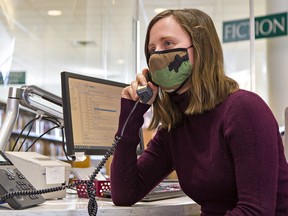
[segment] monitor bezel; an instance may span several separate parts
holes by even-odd
[[[76,152],[82,152],[86,155],[105,155],[112,145],[114,137],[111,138],[111,146],[97,146],[93,149],[89,148],[75,148],[74,143],[73,130],[72,123],[71,102],[69,98],[70,93],[69,88],[69,79],[77,79],[92,82],[96,82],[102,84],[126,88],[127,84],[122,83],[110,80],[93,77],[89,76],[66,71],[62,71],[61,74],[61,82],[63,107],[63,113],[64,127],[66,147],[66,151],[68,156],[74,156]],[[144,149],[143,132],[142,127],[139,132],[140,143],[138,144],[136,153],[139,155],[143,153]],[[120,96],[119,98],[119,107],[120,105]],[[116,130],[115,133],[116,135]]]

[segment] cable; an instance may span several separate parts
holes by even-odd
[[[26,152],[31,149],[34,144],[45,135],[51,131],[57,128],[59,128],[59,126],[57,125],[49,129],[43,133],[37,138],[33,141],[31,145],[26,149]]]
[[[38,117],[36,117],[31,124],[29,129],[24,139],[23,139],[21,144],[19,148],[18,147],[18,151],[20,151],[26,140],[30,134],[31,130],[32,130],[33,126],[37,120],[38,119],[40,118]]]
[[[68,156],[66,148],[66,144],[64,138],[65,137],[64,128],[59,120],[55,118],[51,117],[45,117],[45,119],[50,121],[57,125],[59,125],[60,130],[61,128],[62,142],[61,140],[62,144],[62,148],[65,156],[68,161],[75,161],[76,159],[76,157],[74,155]],[[72,158],[69,158],[70,157]]]
[[[140,98],[134,105],[127,118],[124,124],[121,132],[120,137],[122,137],[124,133],[124,131],[128,122],[128,121],[130,118],[132,114],[136,108],[139,102],[140,102]]]
[[[39,116],[29,121],[24,127],[21,131],[19,135],[17,137],[13,147],[11,150],[11,151],[15,151],[13,150],[15,149],[20,138],[27,127],[31,124],[31,126],[28,132],[27,132],[26,136],[28,136],[31,130],[33,125],[38,118],[39,120]]]
[[[12,151],[14,151],[20,138],[23,134],[26,128],[30,125],[30,127],[21,144],[19,148],[18,147],[18,151],[20,151],[29,135],[31,131],[36,120],[40,120],[43,119],[53,123],[56,125],[59,125],[60,128],[61,124],[60,121],[55,118],[48,117],[39,115],[37,116],[28,122],[17,137],[13,147],[11,150]]]
[[[117,145],[121,139],[121,137],[117,137],[117,135],[112,145],[105,155],[99,163],[97,167],[94,171],[90,178],[90,179],[87,183],[87,191],[89,199],[88,206],[88,208],[89,216],[96,216],[98,210],[98,206],[96,200],[96,190],[93,184],[95,178],[105,164],[108,159],[113,153]]]
[[[123,135],[128,122],[132,114],[135,110],[140,100],[138,100],[134,105],[127,118],[123,126],[120,136],[116,136],[114,141],[112,145],[108,150],[104,156],[95,169],[88,182],[84,180],[80,180],[76,182],[67,185],[63,185],[56,187],[45,189],[40,190],[36,190],[16,191],[7,193],[3,195],[0,195],[0,202],[2,202],[6,200],[15,196],[32,195],[36,195],[53,192],[68,189],[72,189],[77,186],[82,184],[86,184],[87,188],[87,191],[89,199],[88,206],[88,210],[89,216],[96,216],[98,211],[98,205],[96,199],[96,191],[95,187],[93,183],[97,175],[103,167],[116,148],[117,145],[121,139]]]
[[[76,157],[74,155],[68,156],[66,148],[66,144],[64,138],[65,137],[64,128],[59,120],[55,118],[51,117],[45,117],[45,119],[50,121],[57,125],[59,125],[60,130],[61,128],[62,142],[61,140],[62,144],[62,148],[66,158],[69,161],[75,161],[76,159]],[[72,158],[69,158],[70,157]]]
[[[28,122],[17,137],[17,138],[13,147],[11,151],[14,151],[20,138],[27,127],[30,125],[29,131],[27,133],[19,148],[18,147],[18,151],[20,151],[29,135],[36,120],[45,120],[53,123],[59,127],[54,127],[53,129],[57,128],[60,128],[61,130],[62,139],[61,144],[62,142],[62,148],[66,158],[69,161],[75,161],[77,157],[73,156],[68,156],[67,154],[66,147],[65,149],[66,145],[64,138],[65,134],[64,133],[64,128],[59,120],[53,117],[44,116],[40,116],[40,115]],[[35,143],[37,141],[50,131],[53,130],[51,129],[48,131],[47,131],[39,137],[34,141],[33,142],[28,149],[25,150],[28,151]],[[72,158],[69,158],[70,157]]]
[[[66,144],[64,138],[65,134],[64,133],[64,127],[61,127],[62,141],[62,148],[66,158],[68,161],[74,161],[76,160],[76,156],[74,155],[68,156],[67,151],[65,147],[66,147]],[[70,156],[71,158],[71,159],[69,158]]]
[[[87,184],[87,190],[89,199],[88,206],[88,210],[89,216],[95,216],[97,215],[98,207],[96,199],[96,191],[94,186],[93,185],[94,180],[97,175],[105,164],[108,159],[113,153],[117,145],[121,139],[124,133],[124,131],[130,118],[132,114],[136,108],[140,100],[138,100],[134,105],[127,118],[124,124],[119,137],[117,135],[111,147],[106,153],[105,155],[99,163],[97,167],[94,171],[90,178],[90,179]]]

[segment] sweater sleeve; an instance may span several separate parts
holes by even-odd
[[[172,171],[168,158],[160,140],[156,134],[152,141],[150,141],[149,146],[139,158],[137,157],[136,148],[140,140],[139,135],[139,131],[144,121],[143,116],[150,106],[139,103],[127,122],[123,135],[116,148],[113,156],[113,160],[111,164],[111,184],[112,200],[115,205],[127,206],[132,205],[142,199],[149,191]],[[119,127],[116,136],[120,136],[124,124],[135,103],[134,101],[123,99],[121,101],[121,111],[119,121]]]
[[[254,94],[246,93],[245,94],[231,101],[231,105],[226,109],[225,134],[226,140],[231,151],[235,168],[235,172],[238,195],[238,201],[236,207],[226,213],[227,216],[254,215],[274,215],[275,211],[277,192],[278,164],[279,162],[278,153],[282,151],[281,147],[282,143],[279,139],[278,125],[272,113],[268,107],[260,97]]]

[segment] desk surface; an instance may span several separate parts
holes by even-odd
[[[185,216],[200,215],[200,206],[186,196],[181,197],[151,202],[139,202],[134,205],[130,207],[122,207],[116,206],[109,200],[102,200],[97,199],[98,209],[97,216],[132,216],[155,215],[159,216],[163,215],[168,216],[173,216],[177,215],[181,216]],[[45,216],[87,216],[88,212],[87,207],[88,199],[82,198],[78,198],[77,195],[67,195],[67,197],[63,199],[55,200],[47,200],[41,205],[26,209],[20,210],[13,210],[7,205],[9,204],[0,205],[0,216],[34,216],[38,215]]]

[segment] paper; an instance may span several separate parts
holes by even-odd
[[[57,167],[46,167],[46,184],[60,184],[65,183],[65,167],[63,166],[59,166]]]
[[[81,180],[89,180],[91,176],[95,169],[94,167],[90,167],[88,168],[73,168],[72,170],[76,177]],[[98,173],[96,177],[97,180],[104,180],[105,182],[106,178],[100,173]]]
[[[87,158],[84,153],[85,152],[75,152],[76,161],[83,161]]]

